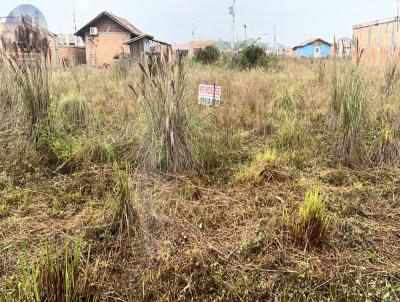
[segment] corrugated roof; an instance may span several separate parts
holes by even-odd
[[[309,39],[293,47],[293,49],[300,48],[298,47],[303,47],[318,41],[320,41],[331,46],[332,46],[332,44],[320,38],[312,38],[310,39]]]
[[[129,40],[126,42],[123,43],[127,45],[133,44],[132,43],[142,39],[146,38],[150,40],[153,40],[154,38],[153,36],[145,34],[141,35]]]
[[[144,34],[144,33],[125,19],[114,14],[110,12],[104,11],[84,26],[79,30],[77,31],[75,35],[79,36],[83,36],[85,32],[86,29],[95,22],[97,21],[104,16],[107,16],[120,25],[132,34],[135,35],[139,36]]]
[[[127,41],[128,42],[124,42],[124,44],[129,45],[139,40],[146,38],[154,42],[165,45],[170,46],[172,45],[170,44],[156,39],[152,36],[147,34],[143,34]]]

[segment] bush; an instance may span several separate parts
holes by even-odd
[[[194,60],[199,63],[206,65],[209,65],[215,63],[220,57],[220,51],[217,47],[213,45],[209,45],[203,49],[200,49],[196,50],[194,56]]]
[[[231,58],[231,65],[243,69],[250,69],[258,67],[262,68],[267,69],[271,67],[278,68],[278,57],[273,54],[266,54],[265,50],[261,47],[256,45],[251,45],[246,47],[241,51],[235,55]]]
[[[261,60],[265,55],[265,50],[261,47],[255,45],[251,45],[244,49],[240,55],[240,63],[243,68],[253,68],[257,66]]]

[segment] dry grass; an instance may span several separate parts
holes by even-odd
[[[78,69],[65,72],[54,72],[50,82],[51,99],[49,121],[51,132],[48,139],[57,156],[56,165],[40,160],[42,150],[24,148],[24,161],[16,161],[23,139],[19,134],[28,121],[18,111],[25,112],[21,106],[7,107],[7,100],[14,98],[0,82],[1,109],[11,110],[13,119],[0,120],[0,136],[12,130],[13,136],[4,143],[1,139],[0,188],[0,292],[11,301],[18,301],[18,286],[23,280],[20,263],[39,264],[47,241],[63,250],[72,241],[81,240],[83,247],[91,246],[89,271],[105,272],[100,301],[399,301],[399,214],[400,182],[396,148],[398,106],[395,101],[398,92],[394,89],[391,98],[382,94],[383,74],[381,70],[358,68],[358,79],[342,82],[349,89],[337,99],[339,107],[328,105],[333,95],[328,87],[320,84],[317,62],[287,60],[281,63],[283,69],[273,72],[262,70],[236,71],[213,66],[186,66],[187,74],[176,88],[186,86],[182,94],[171,85],[178,75],[176,69],[149,75],[150,69],[140,72],[136,67],[116,79],[113,70]],[[186,129],[186,118],[195,118],[195,139],[192,143],[194,157],[200,166],[199,173],[192,173],[171,147],[170,134]],[[196,104],[197,84],[204,81],[223,85],[223,102],[220,108],[201,107]],[[343,137],[363,146],[352,169],[342,167],[337,148]],[[160,167],[158,160],[150,160],[153,173],[142,174],[139,159],[158,158],[145,152],[155,139],[163,142],[162,154],[173,156]],[[368,119],[362,114],[359,80],[364,82],[363,96],[369,100]],[[326,120],[340,107],[337,127],[326,127]],[[283,212],[295,219],[300,240],[293,240],[293,230]],[[305,193],[317,186],[324,194],[324,204],[318,194],[310,194],[302,207]],[[66,95],[79,95],[79,102],[63,106]],[[127,86],[133,83],[144,85],[135,95]],[[333,72],[333,64],[327,60],[324,71],[327,76]],[[346,75],[353,68],[345,62],[338,62]],[[182,111],[170,111],[174,102],[182,101]],[[149,115],[151,106],[159,106],[155,120]],[[52,114],[52,108],[65,108],[63,116]],[[187,116],[174,115],[189,108],[192,114]],[[146,74],[158,84],[140,80]],[[119,167],[131,166],[132,175]],[[334,217],[328,233],[327,218]],[[73,78],[81,79],[79,90]],[[145,102],[153,102],[145,111]]]

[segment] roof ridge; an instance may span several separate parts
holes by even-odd
[[[81,33],[94,22],[104,16],[108,16],[132,34],[137,35],[141,35],[145,33],[143,32],[131,23],[126,19],[116,15],[114,13],[107,11],[103,11],[97,16],[76,32],[75,34],[79,36],[83,34]]]
[[[321,38],[315,37],[313,38],[311,38],[306,40],[302,42],[297,45],[294,46],[293,49],[306,46],[312,43],[320,40],[321,41],[327,44],[332,45],[332,44]]]

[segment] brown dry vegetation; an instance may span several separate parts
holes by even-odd
[[[69,250],[73,242],[78,242],[83,264],[82,274],[97,275],[91,282],[103,301],[398,301],[400,297],[400,175],[398,141],[400,132],[398,99],[400,91],[394,87],[389,95],[381,91],[385,85],[383,69],[354,69],[349,62],[297,62],[289,60],[280,62],[278,70],[255,69],[246,71],[186,63],[187,77],[178,79],[186,88],[177,95],[170,87],[172,74],[158,80],[166,85],[168,108],[159,108],[158,114],[172,114],[170,128],[164,129],[165,122],[145,116],[149,107],[141,102],[163,100],[163,92],[152,92],[149,99],[143,99],[148,91],[137,66],[125,70],[120,66],[107,70],[79,69],[53,72],[50,78],[50,101],[49,118],[37,141],[26,137],[27,118],[22,100],[6,68],[2,66],[1,74],[11,79],[0,84],[0,301],[42,301],[29,293],[32,288],[26,285],[40,279],[32,277],[32,265],[40,266],[49,255],[47,245]],[[142,151],[159,138],[162,143],[169,139],[171,128],[183,135],[184,151],[175,156],[190,156],[181,172],[173,165],[163,165],[162,148],[145,149],[152,154],[151,169],[142,169],[147,163]],[[223,102],[221,108],[208,108],[197,105],[197,85],[203,81],[223,85]],[[308,200],[304,195],[316,187],[323,195],[323,203],[305,212],[316,214],[306,222],[300,209]],[[181,102],[178,117],[170,106],[177,96]],[[64,301],[95,301],[86,294],[87,299],[69,298]],[[348,116],[343,116],[343,102]]]

